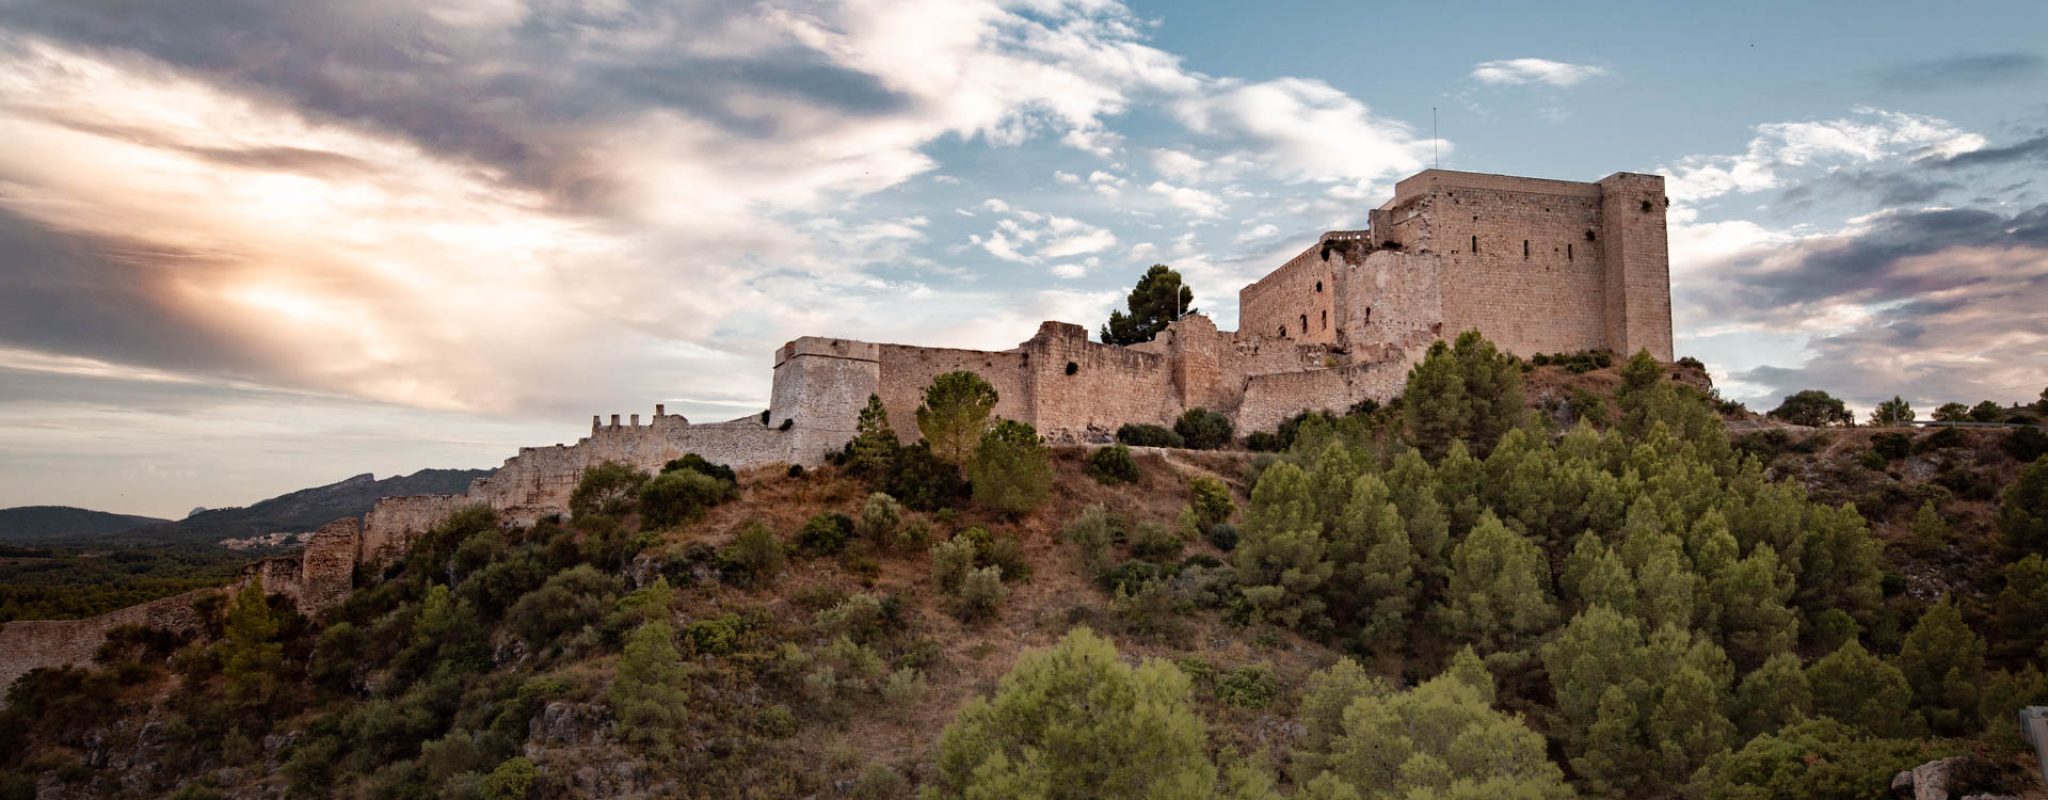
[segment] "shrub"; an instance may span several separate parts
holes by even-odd
[[[1118,442],[1126,445],[1137,446],[1180,448],[1186,446],[1182,436],[1174,431],[1159,425],[1130,423],[1123,425],[1118,429],[1116,436]]]
[[[899,543],[897,535],[903,524],[903,506],[886,493],[874,492],[864,501],[855,527],[858,534],[879,548],[886,550],[894,549]]]
[[[1250,434],[1246,437],[1244,443],[1247,449],[1256,452],[1279,452],[1287,449],[1288,444],[1277,433],[1262,431],[1258,431]]]
[[[643,522],[647,527],[664,528],[695,520],[707,509],[736,496],[736,484],[689,468],[666,471],[642,484],[638,493]]]
[[[1894,427],[1906,425],[1914,421],[1916,414],[1909,404],[1900,397],[1896,396],[1890,400],[1880,402],[1871,413],[1870,422],[1873,426],[1884,427]]]
[[[2048,454],[2048,434],[2037,428],[2029,427],[2013,430],[2001,444],[2001,449],[2010,457],[2023,463],[2030,463]]]
[[[1881,433],[1873,436],[1871,442],[1873,451],[1886,460],[1895,460],[1909,455],[1912,448],[1912,436],[1902,433]]]
[[[1235,511],[1235,505],[1228,487],[1219,479],[1204,475],[1195,478],[1189,482],[1189,488],[1193,496],[1192,504],[1198,525],[1206,529],[1227,520]]]
[[[908,781],[900,772],[884,764],[871,764],[851,785],[847,790],[849,795],[857,800],[887,800],[908,796],[910,787]]]
[[[1233,430],[1229,418],[1220,413],[1196,407],[1185,412],[1174,425],[1174,432],[1182,438],[1188,447],[1195,449],[1215,449],[1228,445],[1233,439]]]
[[[882,600],[874,595],[864,592],[852,595],[830,608],[818,613],[815,622],[824,634],[835,637],[844,636],[859,642],[871,641],[881,635],[887,617]]]
[[[1217,678],[1215,691],[1218,699],[1226,704],[1251,709],[1267,708],[1272,702],[1277,690],[1277,683],[1271,671],[1263,666],[1247,665],[1230,670]]]
[[[1821,427],[1853,424],[1854,418],[1842,401],[1822,390],[1803,390],[1785,398],[1779,407],[1767,412],[1767,416],[1793,424],[1811,427]]]
[[[1941,427],[1916,441],[1913,448],[1915,452],[1923,453],[1963,446],[1968,443],[1967,437],[1962,430],[1954,427]]]
[[[607,461],[586,469],[570,499],[570,510],[575,517],[591,514],[620,514],[633,498],[642,483],[648,480],[646,473],[621,463]]]
[[[1135,483],[1140,476],[1140,470],[1128,447],[1120,443],[1096,449],[1088,458],[1088,473],[1102,483]]]
[[[513,757],[501,763],[483,778],[480,787],[483,800],[524,800],[530,796],[538,779],[538,770],[531,761],[523,757]]]
[[[794,714],[788,706],[777,704],[764,709],[757,715],[754,728],[769,739],[784,739],[795,734],[798,728],[798,722]]]
[[[1970,409],[1969,416],[1972,421],[1986,423],[2002,421],[2006,413],[2006,408],[1993,401],[1985,400]]]
[[[737,477],[735,471],[726,465],[713,463],[695,453],[688,453],[681,457],[667,462],[662,469],[663,474],[683,470],[692,470],[712,478],[736,485]]]
[[[1049,498],[1052,486],[1052,471],[1049,452],[1034,429],[1028,424],[1011,420],[1000,420],[981,437],[969,470],[973,497],[976,503],[995,510],[1015,514],[1029,512]]]
[[[1109,605],[1109,610],[1129,633],[1166,640],[1178,639],[1185,627],[1183,621],[1185,603],[1175,594],[1168,579],[1152,579],[1140,582],[1134,591],[1122,586],[1116,587]]]
[[[1076,565],[1082,577],[1092,579],[1108,566],[1110,548],[1114,540],[1114,531],[1118,523],[1105,508],[1099,504],[1089,506],[1062,528],[1061,537],[1075,551]]]
[[[959,593],[968,573],[973,570],[976,557],[976,547],[969,541],[960,536],[934,545],[930,551],[931,573],[934,582],[942,592],[949,594]]]
[[[796,539],[797,548],[807,553],[818,554],[835,554],[843,550],[847,542],[853,535],[855,527],[854,521],[845,514],[833,513],[820,513],[809,518],[799,532]]]
[[[1169,561],[1178,557],[1184,547],[1184,541],[1177,533],[1165,526],[1151,523],[1146,523],[1138,526],[1131,539],[1130,547],[1133,557],[1148,561]]]
[[[719,616],[693,621],[684,627],[680,638],[693,655],[722,655],[734,652],[738,647],[741,636],[745,628],[745,622],[738,614],[728,613]]]
[[[1012,533],[1005,532],[990,536],[983,530],[984,539],[978,543],[976,566],[996,567],[1005,581],[1016,581],[1028,579],[1031,574],[1031,567],[1023,552],[1021,540]]]
[[[911,509],[930,512],[947,508],[967,492],[967,485],[958,467],[936,456],[925,441],[892,450],[888,463],[888,469],[879,488]]]
[[[968,573],[965,577],[960,589],[960,617],[969,621],[990,619],[995,616],[1003,600],[1007,597],[1008,589],[1002,582],[1002,571],[995,567],[984,567]]]
[[[2017,480],[2006,489],[2002,497],[1998,520],[1999,529],[2010,545],[2024,552],[2048,552],[2048,457],[2042,457],[2023,468]]]
[[[1210,527],[1206,535],[1207,540],[1214,546],[1225,552],[1229,552],[1235,549],[1240,538],[1240,533],[1237,527],[1229,523],[1220,523]]]
[[[739,586],[754,587],[763,586],[772,581],[783,568],[786,558],[782,544],[765,525],[757,521],[749,523],[741,529],[732,542],[718,552],[721,571],[726,580]]]

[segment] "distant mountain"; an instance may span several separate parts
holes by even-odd
[[[372,474],[357,475],[336,483],[292,492],[247,506],[200,510],[179,521],[160,521],[94,540],[109,543],[213,545],[226,538],[243,538],[267,533],[311,531],[340,517],[366,514],[381,497],[427,494],[445,494],[465,492],[474,479],[491,475],[491,470],[425,469],[410,475],[377,480]]]
[[[160,518],[112,513],[64,506],[25,506],[0,510],[0,542],[41,542],[118,533],[146,525],[168,522]]]

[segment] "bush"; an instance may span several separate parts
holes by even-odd
[[[617,514],[622,512],[634,497],[641,485],[649,479],[646,473],[621,463],[607,461],[586,469],[570,499],[570,510],[574,516],[594,514]]]
[[[1178,557],[1184,547],[1184,541],[1177,533],[1165,526],[1151,523],[1146,523],[1138,526],[1132,537],[1130,546],[1133,557],[1141,560],[1152,561],[1169,561]]]
[[[736,484],[690,468],[672,469],[643,483],[638,492],[643,523],[650,528],[666,528],[695,520],[708,508],[731,499],[737,494]]]
[[[1803,390],[1785,398],[1779,407],[1767,412],[1767,416],[1793,424],[1811,427],[1824,427],[1834,425],[1849,425],[1854,423],[1854,418],[1842,401],[1821,390]]]
[[[1126,445],[1137,446],[1180,448],[1186,445],[1181,435],[1160,425],[1131,423],[1123,425],[1118,429],[1116,436],[1118,442]]]
[[[798,728],[798,721],[789,706],[778,704],[764,709],[756,716],[755,727],[758,732],[771,739],[784,739],[795,734]]]
[[[680,638],[693,655],[723,655],[732,653],[738,648],[740,639],[745,627],[745,621],[737,614],[727,613],[720,616],[693,621],[683,628]]]
[[[1189,488],[1193,496],[1192,504],[1198,525],[1205,529],[1226,521],[1236,510],[1229,488],[1221,481],[1213,477],[1204,475],[1195,478],[1189,482]]]
[[[1118,523],[1104,507],[1098,504],[1087,507],[1061,530],[1061,538],[1074,549],[1077,567],[1082,577],[1092,579],[1109,565],[1109,550],[1113,544]]]
[[[981,438],[969,470],[973,498],[976,503],[998,511],[1019,514],[1034,510],[1049,497],[1052,487],[1052,471],[1049,452],[1031,425],[1011,420],[1000,420]]]
[[[766,526],[759,522],[751,522],[741,529],[732,542],[718,552],[718,559],[722,574],[728,582],[744,587],[759,587],[771,582],[783,568],[786,558],[782,544]]]
[[[1940,427],[1928,435],[1918,440],[1914,445],[1914,452],[1924,453],[1963,446],[1968,443],[1967,437],[1962,430],[1954,427]]]
[[[797,535],[796,544],[802,552],[824,555],[835,554],[843,550],[854,534],[855,522],[845,514],[833,513],[820,513],[808,519]]]
[[[1271,671],[1261,665],[1246,665],[1231,670],[1218,677],[1215,690],[1218,699],[1226,704],[1251,709],[1262,709],[1271,705],[1277,690],[1277,683]]]
[[[968,573],[965,577],[960,589],[960,616],[967,621],[984,620],[994,617],[1009,590],[1002,582],[1002,571],[995,567],[984,567]]]
[[[1277,433],[1262,431],[1258,431],[1250,434],[1246,437],[1244,443],[1247,449],[1256,452],[1280,452],[1287,449],[1288,445]]]
[[[499,764],[481,781],[481,792],[484,800],[524,800],[529,797],[538,778],[538,770],[532,762],[523,757],[514,757]]]
[[[2030,463],[2048,454],[2048,434],[2037,428],[2029,427],[2013,430],[2001,445],[2001,449],[2010,457],[2023,463]]]
[[[1226,446],[1233,440],[1233,430],[1229,418],[1220,413],[1201,408],[1194,408],[1184,413],[1175,424],[1173,431],[1184,440],[1187,447],[1195,449],[1215,449]]]
[[[1905,457],[1910,454],[1912,447],[1912,437],[1904,433],[1881,433],[1873,436],[1871,442],[1873,451],[1886,460],[1895,460]]]
[[[898,771],[886,765],[880,764],[871,764],[848,788],[849,795],[857,800],[889,800],[908,796],[910,787],[906,778]]]
[[[911,509],[930,512],[947,508],[965,494],[968,487],[958,467],[936,456],[925,442],[897,448],[890,454],[887,472],[878,487]]]
[[[857,642],[868,642],[880,636],[887,618],[882,600],[874,595],[864,592],[852,595],[834,606],[818,613],[815,620],[819,629],[828,636],[845,636]]]
[[[903,524],[903,506],[886,493],[877,492],[871,494],[863,504],[856,525],[856,533],[882,550],[893,550],[899,545],[898,534]]]
[[[1220,523],[1210,527],[1206,535],[1207,540],[1214,546],[1225,552],[1229,552],[1235,549],[1240,538],[1240,532],[1236,526],[1228,523]]]
[[[696,453],[689,453],[679,458],[667,462],[661,470],[664,474],[681,470],[692,470],[707,476],[732,484],[737,484],[737,474],[729,466],[710,462]]]
[[[1134,483],[1140,478],[1140,470],[1128,447],[1120,443],[1096,449],[1088,458],[1088,473],[1102,483]]]
[[[934,582],[943,593],[950,594],[959,593],[968,573],[973,570],[976,557],[976,547],[969,541],[961,537],[956,537],[933,546],[930,551],[931,573]]]

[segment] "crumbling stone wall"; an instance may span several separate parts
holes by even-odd
[[[377,570],[399,559],[409,549],[412,542],[471,501],[464,495],[419,495],[381,498],[364,518],[362,536],[356,560],[367,568]]]
[[[692,425],[682,416],[658,412],[647,424],[640,424],[638,414],[622,425],[615,414],[609,426],[594,421],[592,434],[573,445],[522,448],[490,477],[475,480],[467,494],[454,501],[425,501],[417,516],[408,516],[406,529],[415,534],[433,526],[417,527],[424,519],[442,520],[455,509],[474,502],[488,505],[509,520],[527,522],[566,510],[569,498],[586,468],[605,462],[616,462],[654,473],[669,461],[694,452],[712,461],[742,468],[778,463],[816,464],[822,461],[825,446],[798,451],[799,438],[792,433],[820,418],[809,414],[786,431],[769,427],[757,415],[717,424]],[[381,544],[393,540],[377,519],[371,520],[372,538]],[[845,439],[824,438],[813,441],[843,443]]]
[[[19,620],[0,624],[0,696],[20,677],[33,669],[88,665],[110,631],[125,624],[153,627],[189,634],[203,630],[204,620],[192,605],[200,599],[222,593],[222,589],[201,589],[117,610],[91,618],[71,620]]]

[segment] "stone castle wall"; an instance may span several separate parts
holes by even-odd
[[[1332,261],[1342,264],[1341,255],[1333,256],[1325,245],[1364,238],[1354,231],[1349,239],[1334,231],[1258,281],[1244,287],[1239,292],[1240,330],[1257,336],[1321,343],[1336,343],[1342,322],[1336,301],[1336,281]]]
[[[161,628],[182,633],[194,633],[204,628],[204,618],[192,607],[197,600],[222,593],[220,589],[201,589],[120,609],[90,618],[70,620],[19,620],[0,624],[0,692],[11,686],[15,680],[33,669],[88,665],[110,631],[118,627],[132,625]]]

